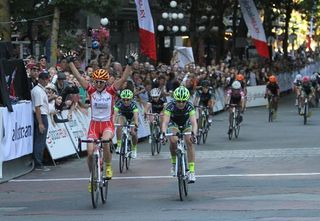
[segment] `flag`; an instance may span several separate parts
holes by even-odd
[[[265,33],[262,25],[261,20],[253,0],[239,0],[240,6],[244,19],[254,43],[257,51],[260,56],[263,57],[270,58],[268,45],[267,44]]]
[[[156,53],[156,46],[154,28],[153,20],[150,9],[148,0],[135,0],[137,11],[139,27],[140,47],[141,53],[147,56],[151,59],[155,61],[157,60]]]
[[[14,82],[16,74],[16,67],[11,75],[11,80],[10,84],[9,89],[10,96],[16,97],[16,95],[14,86]]]

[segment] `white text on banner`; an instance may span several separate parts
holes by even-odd
[[[6,161],[18,158],[27,154],[32,153],[33,149],[33,114],[31,102],[22,103],[13,105],[13,112],[8,112],[6,108],[1,108],[3,125],[6,125],[3,128],[3,135],[1,143],[1,150],[3,157],[3,161]]]

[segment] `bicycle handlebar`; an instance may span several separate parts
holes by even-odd
[[[93,139],[95,140],[84,140],[80,139],[79,141],[82,143],[93,143],[97,144],[102,143],[110,143],[111,141],[111,139],[107,140]]]
[[[144,115],[155,116],[163,116],[163,114],[153,113],[147,113]]]
[[[191,132],[184,132],[180,133],[182,132],[176,132],[178,133],[173,134],[175,133],[166,133],[165,136],[179,136],[177,137],[184,135],[190,135],[193,133]]]

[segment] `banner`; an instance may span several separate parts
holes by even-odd
[[[89,118],[90,120],[90,115],[87,115],[79,111],[73,111],[72,113],[72,117],[71,121],[65,123],[65,125],[68,131],[69,131],[70,137],[73,143],[77,150],[77,151],[81,151],[78,148],[78,139],[86,139],[87,137],[89,126],[89,122],[87,119]],[[69,111],[62,111],[62,117],[63,119],[67,119],[67,116]]]
[[[1,142],[1,150],[3,158],[3,161],[11,160],[25,155],[33,152],[33,129],[34,129],[32,105],[31,102],[27,102],[23,103],[13,105],[13,112],[8,112],[6,108],[0,108],[2,113],[3,135]]]
[[[261,57],[270,58],[269,53],[269,49],[267,43],[265,34],[264,29],[262,25],[260,17],[253,0],[239,0],[239,2],[243,16],[243,17],[248,28],[248,30],[253,40],[258,53]]]
[[[174,53],[174,63],[177,63],[179,67],[180,67],[184,68],[186,64],[187,65],[194,62],[193,52],[191,47],[175,47]]]
[[[0,108],[0,143],[1,145],[3,134],[3,130],[2,115],[2,111]],[[2,177],[2,166],[3,160],[2,151],[0,148],[0,180]]]
[[[48,119],[49,126],[48,131],[47,138],[46,142],[48,151],[49,151],[50,155],[53,160],[61,158],[67,156],[71,155],[76,154],[76,150],[66,127],[64,123],[58,123],[54,125],[52,124],[51,119]]]
[[[157,60],[156,51],[156,46],[154,28],[153,20],[150,9],[148,0],[135,0],[137,11],[138,21],[139,25],[140,47],[141,53],[147,56],[151,59],[155,61]]]
[[[267,99],[264,99],[264,97],[266,89],[266,85],[262,85],[260,86],[251,86],[247,87],[247,98],[246,107],[251,107],[262,106],[267,105]]]

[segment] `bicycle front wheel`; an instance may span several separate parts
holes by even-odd
[[[304,108],[304,125],[308,124],[307,123],[308,112],[309,110],[308,111],[309,107],[308,109],[308,105],[309,104],[305,103]]]
[[[119,157],[119,169],[120,173],[122,173],[124,168],[125,160],[125,137],[122,141],[121,146]]]
[[[178,185],[180,201],[183,201],[185,196],[184,195],[184,178],[183,174],[182,157],[180,152],[178,155],[177,153],[177,161],[178,159],[177,164],[178,162],[177,169],[178,169],[177,173]]]
[[[101,199],[103,204],[105,204],[107,200],[108,190],[108,181],[105,177],[104,179],[103,177],[102,182],[100,186]]]
[[[97,208],[98,199],[99,195],[98,180],[98,162],[99,164],[98,158],[97,156],[93,156],[93,158],[91,166],[91,194],[92,204],[93,208]]]
[[[229,118],[233,120],[232,121],[231,121],[229,126],[228,133],[229,140],[231,140],[233,135],[233,130],[234,126],[233,125],[233,121],[234,114],[232,113],[230,117],[232,118]]]

